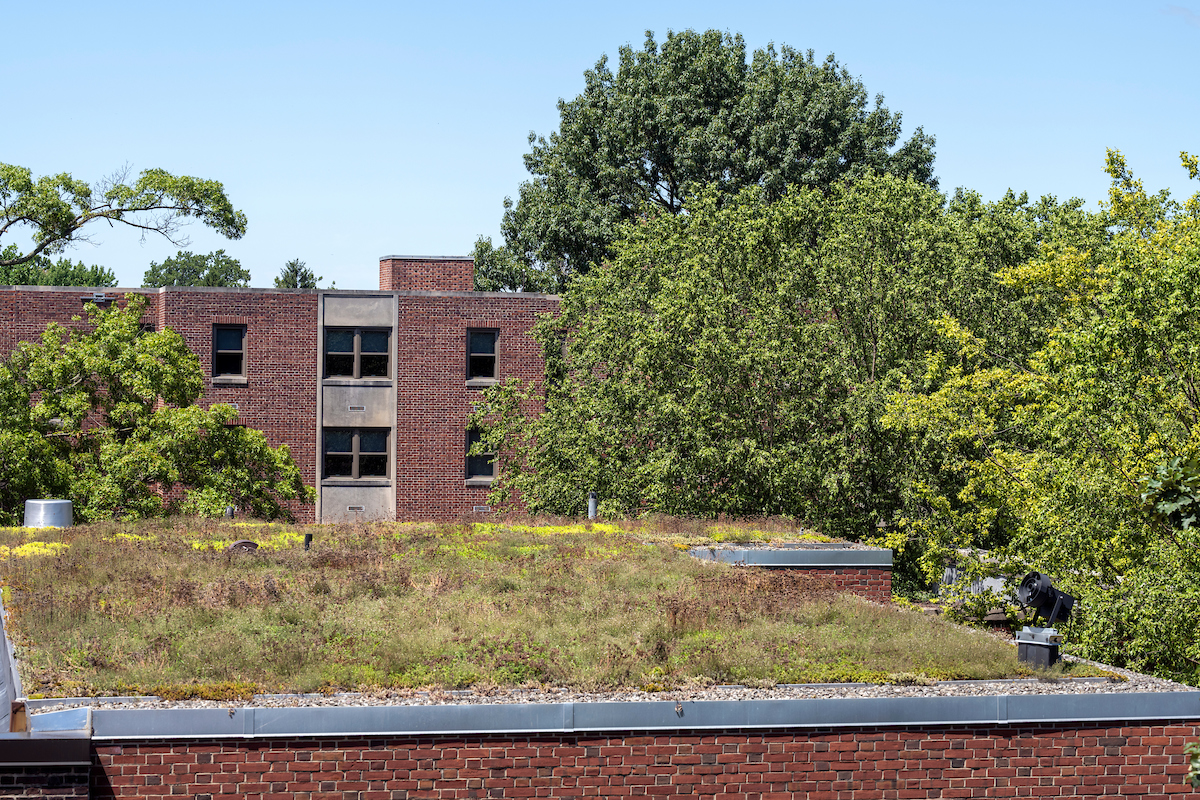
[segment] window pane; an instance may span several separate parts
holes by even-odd
[[[353,376],[354,358],[353,354],[328,354],[326,357],[326,376]]]
[[[489,455],[481,455],[479,456],[469,456],[467,460],[467,477],[493,477],[494,473],[494,466]]]
[[[477,378],[495,378],[495,355],[471,355],[469,359],[468,379]]]
[[[386,477],[387,473],[387,455],[360,455],[360,468],[359,473],[360,477]]]
[[[495,352],[497,335],[495,331],[471,331],[469,334],[469,354],[494,354]]]
[[[388,353],[388,347],[389,333],[385,331],[361,331],[361,353]]]
[[[468,478],[475,477],[493,477],[495,473],[491,455],[468,455],[466,465]],[[477,430],[470,430],[467,434],[467,452],[481,440],[481,433]]]
[[[354,332],[350,330],[327,329],[325,336],[325,348],[327,353],[353,353],[354,349]]]
[[[330,454],[327,453],[324,457],[324,477],[347,477],[352,476],[352,455]]]
[[[214,332],[215,346],[218,351],[242,351],[243,345],[244,329],[240,328],[216,328]]]
[[[388,355],[384,354],[365,354],[361,356],[361,377],[387,377],[388,373]]]
[[[353,431],[347,429],[326,429],[324,432],[324,450],[328,453],[333,452],[348,453],[352,452]]]
[[[388,432],[375,430],[362,430],[360,433],[360,453],[387,453],[387,440]]]
[[[216,353],[214,359],[213,372],[215,376],[239,376],[243,374],[243,357],[241,353]]]

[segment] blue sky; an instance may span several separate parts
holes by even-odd
[[[4,44],[0,51],[1,96],[7,118],[0,161],[94,181],[125,165],[218,179],[250,220],[246,237],[230,242],[194,223],[185,230],[196,253],[223,248],[251,270],[255,286],[268,286],[286,260],[298,257],[340,288],[376,288],[379,255],[467,255],[480,233],[498,240],[503,198],[518,193],[529,131],[547,135],[557,127],[556,99],[580,93],[583,73],[604,53],[615,59],[621,44],[640,46],[646,30],[718,29],[742,34],[751,50],[773,42],[835,56],[904,119],[905,138],[918,124],[937,137],[936,172],[945,191],[965,185],[994,200],[1008,189],[1097,201],[1106,197],[1105,147],[1120,148],[1149,189],[1169,188],[1179,197],[1194,191],[1179,164],[1179,150],[1200,151],[1200,111],[1194,74],[1200,34],[1200,4],[1044,2],[662,2],[456,4],[207,2],[203,3],[32,3],[3,0]],[[161,238],[141,241],[134,231],[103,228],[67,255],[114,269],[122,285],[138,286],[148,263],[173,255],[177,248]]]

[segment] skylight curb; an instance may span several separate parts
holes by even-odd
[[[869,568],[892,569],[893,553],[888,549],[772,549],[760,548],[730,549],[705,547],[696,547],[689,550],[689,554],[696,558],[740,565],[779,568]]]

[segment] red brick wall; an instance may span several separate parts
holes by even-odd
[[[874,602],[889,603],[892,597],[891,584],[891,570],[882,568],[854,567],[816,567],[804,569],[806,573],[832,578],[836,591],[852,593]]]
[[[92,294],[91,290],[54,290],[9,288],[0,291],[0,352],[6,354],[12,351],[20,341],[38,341],[50,321],[78,329],[86,327],[86,312],[82,298]],[[105,289],[107,296],[119,298],[119,304],[124,305],[124,297],[130,290]],[[74,315],[83,318],[78,322],[71,321]]]
[[[475,328],[500,328],[497,342],[499,379],[540,380],[543,373],[542,351],[528,334],[540,314],[557,312],[558,303],[555,298],[476,294],[459,296],[399,296],[397,381],[398,407],[396,434],[397,519],[452,518],[472,513],[474,507],[487,505],[487,487],[464,487],[466,423],[474,405],[482,400],[482,390],[466,388],[467,329]]]
[[[264,431],[271,445],[287,444],[307,486],[316,484],[317,296],[316,292],[220,291],[168,288],[162,296],[161,324],[181,334],[190,349],[199,357],[206,382],[202,404],[237,403],[239,411],[238,423]],[[213,324],[246,324],[247,383],[243,385],[212,385],[212,336]],[[301,522],[314,520],[314,507],[308,506],[293,508]]]
[[[470,258],[419,258],[392,257],[380,259],[380,272],[379,289],[389,291],[471,291],[474,286],[474,261]]]
[[[39,765],[22,767],[14,766],[0,766],[0,798],[22,798],[81,798],[85,799],[89,797],[89,785],[90,769],[85,766],[54,766]],[[0,745],[1,753],[4,745]]]
[[[1189,724],[1154,723],[840,729],[805,731],[455,737],[355,738],[304,740],[96,744],[92,779],[93,798],[133,798],[174,795],[211,800],[218,798],[404,800],[439,798],[650,796],[668,798],[807,798],[866,800],[875,798],[1140,796],[1182,798],[1195,796],[1182,782],[1186,769],[1182,746],[1200,735],[1200,721]]]

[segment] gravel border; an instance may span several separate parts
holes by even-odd
[[[258,707],[335,707],[380,706],[474,705],[674,701],[735,701],[822,698],[864,698],[1142,693],[1194,691],[1194,687],[1068,656],[1064,657],[1090,664],[1120,676],[1124,680],[1101,677],[1069,678],[1064,679],[1032,678],[933,682],[926,685],[860,684],[790,684],[764,688],[737,686],[716,686],[656,692],[630,690],[606,692],[582,692],[558,687],[488,688],[448,691],[397,690],[330,694],[256,694],[251,700],[189,701],[165,701],[158,697],[44,699],[28,701],[31,715],[85,706],[101,709],[200,709]]]

